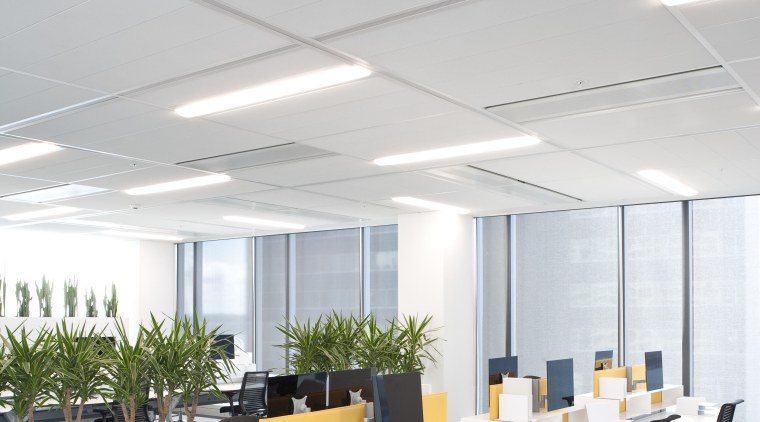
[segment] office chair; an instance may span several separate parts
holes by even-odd
[[[681,418],[681,416],[677,414],[672,414],[665,418],[652,421],[650,422],[670,422],[677,419]]]
[[[239,416],[234,416],[222,419],[218,422],[257,422],[261,419],[257,416],[249,415],[237,415]]]
[[[125,422],[126,420],[122,407],[119,402],[112,402],[108,408],[94,409],[93,410],[102,416],[93,422]],[[135,415],[135,422],[153,422],[155,415],[151,415],[151,409],[147,402],[136,408]],[[146,389],[145,393],[148,393]]]
[[[735,410],[737,405],[743,403],[744,401],[743,399],[739,399],[731,403],[726,403],[721,406],[719,414],[716,422],[732,422],[734,416]]]
[[[233,406],[225,406],[220,409],[220,413],[230,413],[233,417],[237,415],[267,417],[267,404],[266,400],[267,394],[267,388],[269,371],[257,371],[255,372],[245,372],[243,379],[241,389],[239,393],[239,405]]]

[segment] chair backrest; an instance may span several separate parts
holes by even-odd
[[[721,406],[719,414],[716,422],[732,422],[734,416],[735,410],[737,405],[744,402],[743,398],[730,403],[726,403]]]
[[[697,416],[699,411],[699,405],[706,402],[706,399],[703,397],[679,397],[676,401],[676,413],[683,415],[690,416]]]
[[[679,419],[682,417],[681,416],[677,414],[673,414],[671,415],[670,415],[665,418],[652,421],[650,422],[671,422],[674,420]]]
[[[249,415],[266,416],[267,412],[267,404],[266,400],[267,394],[267,388],[269,371],[259,371],[255,372],[246,372],[244,375],[239,398],[241,410],[244,415]]]
[[[148,404],[147,399],[144,404],[140,406],[135,409],[135,422],[152,422],[148,410]],[[115,422],[125,422],[126,418],[120,403],[114,402],[112,406],[112,413]],[[149,387],[144,387],[143,390],[144,397],[148,397],[149,391]]]

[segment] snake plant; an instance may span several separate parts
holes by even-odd
[[[89,293],[85,293],[85,299],[86,317],[98,317],[97,303],[95,294],[93,289],[91,288]]]
[[[29,306],[31,301],[31,297],[28,282],[20,280],[18,280],[16,284],[15,292],[17,301],[17,316],[22,317],[29,317],[30,315]]]
[[[6,289],[7,285],[5,280],[4,277],[0,277],[0,317],[4,317],[6,312],[7,307],[6,296]]]
[[[53,284],[43,275],[41,284],[41,287],[35,283],[35,286],[38,298],[40,315],[42,317],[52,317],[52,294]]]
[[[116,288],[114,283],[112,283],[111,295],[109,296],[107,290],[105,291],[103,299],[103,304],[106,316],[106,317],[110,317],[115,318],[117,314],[118,306],[118,301],[116,293]]]
[[[64,295],[65,317],[76,317],[78,301],[78,282],[75,277],[74,279],[68,279],[64,281]]]

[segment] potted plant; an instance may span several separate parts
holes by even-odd
[[[101,356],[103,344],[100,340],[100,333],[93,328],[88,331],[83,327],[75,327],[69,328],[65,322],[56,326],[52,344],[52,381],[49,395],[58,403],[63,412],[65,422],[73,422],[72,407],[77,405],[76,422],[81,422],[85,404],[89,400],[102,395],[102,386],[104,382],[102,367],[103,360]]]
[[[77,308],[78,302],[78,283],[75,277],[74,279],[68,279],[64,281],[64,295],[65,317],[76,317]]]
[[[107,289],[104,293],[103,304],[106,317],[116,318],[118,307],[118,301],[116,293],[116,288],[114,283],[112,283],[111,296],[108,296]]]
[[[181,323],[183,330],[192,333],[190,342],[194,345],[191,356],[186,363],[186,375],[179,387],[183,405],[183,412],[186,417],[187,422],[194,422],[200,397],[203,392],[209,392],[219,397],[225,397],[217,387],[217,380],[229,380],[228,374],[236,367],[223,351],[223,347],[214,348],[213,341],[221,327],[209,329],[205,320],[199,321],[196,315],[192,321],[186,317],[182,319]]]
[[[30,317],[29,306],[31,301],[31,297],[28,282],[20,280],[18,280],[16,284],[15,292],[17,301],[17,316],[22,317]]]
[[[108,389],[108,395],[120,405],[125,418],[125,422],[135,422],[135,415],[138,408],[145,404],[147,400],[146,387],[149,381],[147,376],[148,366],[148,359],[147,352],[144,346],[144,332],[140,330],[134,343],[130,343],[128,335],[122,321],[118,320],[114,324],[117,336],[114,343],[105,343],[103,348],[105,359],[104,367],[106,375],[104,379],[105,385]]]
[[[52,292],[53,286],[51,282],[43,275],[41,284],[43,285],[38,287],[35,281],[35,285],[38,297],[40,316],[43,317],[52,317]]]
[[[173,399],[178,393],[180,384],[192,374],[188,373],[189,363],[194,356],[197,345],[194,342],[192,333],[178,318],[159,322],[152,313],[150,327],[141,327],[147,352],[148,369],[147,376],[156,395],[156,402],[159,422],[165,421],[172,409]]]
[[[18,420],[23,420],[28,417],[28,422],[34,422],[34,408],[44,404],[47,400],[47,392],[51,389],[53,382],[52,376],[53,370],[51,339],[51,332],[47,329],[39,329],[33,339],[23,326],[14,330],[6,327],[6,334],[2,339],[6,346],[9,359],[3,375],[7,383],[7,388],[13,395],[11,407]]]
[[[97,304],[96,297],[92,288],[91,287],[89,294],[87,292],[85,295],[85,299],[86,317],[97,317],[98,315]]]
[[[395,343],[394,330],[390,329],[384,330],[380,327],[375,316],[370,314],[365,325],[363,334],[359,337],[356,349],[356,362],[358,367],[363,368],[375,368],[380,374],[389,372],[394,366],[398,360],[398,348]]]

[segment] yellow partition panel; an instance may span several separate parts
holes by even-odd
[[[662,402],[662,393],[660,390],[659,392],[655,392],[651,393],[651,403],[654,404],[661,404]]]
[[[643,391],[647,391],[646,380],[646,368],[645,364],[639,364],[631,367],[632,378],[634,386],[633,390],[634,392]],[[641,381],[637,384],[636,381]]]
[[[448,417],[447,392],[440,393],[425,395],[423,397],[423,410],[424,422],[448,422]]]
[[[499,411],[498,402],[499,404],[499,396],[503,391],[503,384],[496,384],[494,385],[490,385],[489,398],[489,420],[494,420],[498,419]]]
[[[268,418],[265,420],[275,420],[283,422],[362,422],[365,414],[365,404],[359,404],[357,405],[349,406],[323,410],[299,414]]]
[[[599,395],[599,378],[603,377],[618,378],[627,378],[626,367],[619,367],[617,368],[608,369],[606,370],[594,371],[593,376],[593,397],[598,399]]]

